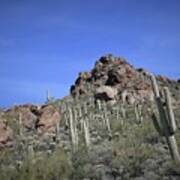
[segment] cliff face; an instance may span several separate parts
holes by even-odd
[[[115,57],[111,55],[107,55],[100,58],[95,64],[94,68],[89,72],[84,72],[80,73],[74,84],[70,90],[72,96],[75,97],[83,95],[83,94],[88,95],[94,95],[96,98],[107,101],[110,100],[117,100],[128,101],[129,103],[138,102],[142,102],[148,100],[153,100],[153,95],[151,87],[151,83],[148,76],[148,72],[141,68],[140,69],[136,69],[131,65],[123,58],[119,57]],[[159,82],[159,84],[169,86],[172,84],[176,85],[178,83],[167,78],[162,76],[158,76],[157,79]]]

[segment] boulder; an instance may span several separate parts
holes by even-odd
[[[102,86],[96,89],[95,98],[96,99],[107,101],[115,100],[118,93],[117,89],[109,86]]]

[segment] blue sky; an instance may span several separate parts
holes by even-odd
[[[14,104],[33,102],[31,103],[43,103],[46,98],[46,90],[49,89],[52,95],[57,98],[62,97],[68,94],[70,85],[72,84],[80,71],[90,70],[98,58],[104,54],[111,53],[117,56],[121,56],[125,57],[136,67],[143,67],[157,74],[161,74],[166,75],[172,78],[180,78],[180,0],[174,0],[94,0],[33,0],[29,1],[23,0],[0,0],[0,106],[10,106]]]

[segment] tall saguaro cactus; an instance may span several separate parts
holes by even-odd
[[[22,113],[20,111],[19,116],[19,120],[18,118],[19,125],[18,123],[19,129],[19,135],[22,136],[23,136],[23,130],[22,117]]]
[[[142,106],[139,104],[135,104],[134,107],[134,109],[136,120],[138,123],[142,123],[143,119],[142,112]]]
[[[90,139],[89,126],[88,118],[87,118],[83,121],[84,134],[86,146],[88,149],[90,145]]]
[[[165,97],[164,99],[160,94],[158,86],[156,79],[154,75],[151,75],[151,80],[154,94],[156,103],[158,108],[160,120],[153,113],[153,117],[154,125],[159,134],[165,137],[171,154],[171,156],[175,162],[176,162],[180,163],[180,156],[179,154],[177,145],[176,140],[174,135],[176,130],[176,125],[174,115],[172,108],[172,106],[170,94],[169,90],[166,86],[164,89],[164,93]]]
[[[72,143],[73,151],[76,151],[78,146],[78,134],[76,126],[76,123],[73,119],[73,113],[71,108],[69,106],[68,110],[69,114],[69,123],[70,129],[71,139]]]

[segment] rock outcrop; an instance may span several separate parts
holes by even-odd
[[[119,57],[114,57],[111,55],[101,57],[95,64],[95,67],[89,72],[80,73],[79,76],[75,82],[75,83],[76,84],[71,87],[71,95],[75,97],[84,94],[90,94],[94,93],[95,97],[99,97],[99,93],[95,93],[101,90],[105,88],[103,87],[108,87],[108,92],[110,88],[114,90],[111,91],[115,91],[118,93],[114,93],[119,96],[117,96],[117,100],[121,100],[124,92],[125,90],[127,94],[127,100],[129,99],[133,99],[137,101],[143,101],[147,99],[151,99],[152,93],[150,81],[149,82],[147,75],[149,73],[142,69],[137,70],[131,65],[123,58]],[[108,93],[103,93],[107,95],[105,96],[103,96],[104,100],[108,100],[107,96]],[[113,97],[112,99],[112,97],[108,99],[111,100],[115,97]],[[100,95],[102,100],[102,95]]]
[[[84,72],[80,73],[74,85],[71,86],[70,92],[73,97],[76,97],[84,95],[93,96],[96,98],[107,101],[111,101],[114,97],[109,98],[109,93],[100,93],[97,91],[104,89],[104,87],[108,87],[108,92],[110,88],[114,91],[117,91],[116,100],[121,101],[125,101],[131,104],[137,102],[143,102],[147,100],[153,100],[153,96],[150,79],[149,78],[149,72],[141,68],[136,69],[126,61],[126,59],[119,57],[115,57],[111,55],[107,55],[100,58],[95,64],[94,68],[89,72]],[[179,86],[177,85],[179,81],[173,81],[166,77],[162,76],[156,76],[157,80],[161,86],[167,86],[171,87],[172,85],[176,90]]]
[[[108,101],[114,102],[116,100],[117,94],[118,93],[116,88],[114,88],[110,86],[102,86],[98,88],[97,89],[95,94],[95,98],[101,100],[103,100],[107,102]]]
[[[1,111],[0,116],[0,149],[4,147],[8,147],[12,145],[13,143],[13,129],[16,128],[12,126],[16,125],[19,128],[23,128],[29,130],[35,130],[40,134],[38,135],[42,135],[45,133],[55,133],[57,123],[60,123],[61,117],[59,110],[54,105],[50,104],[39,106],[28,104],[25,105],[15,106],[12,108],[5,111]]]

